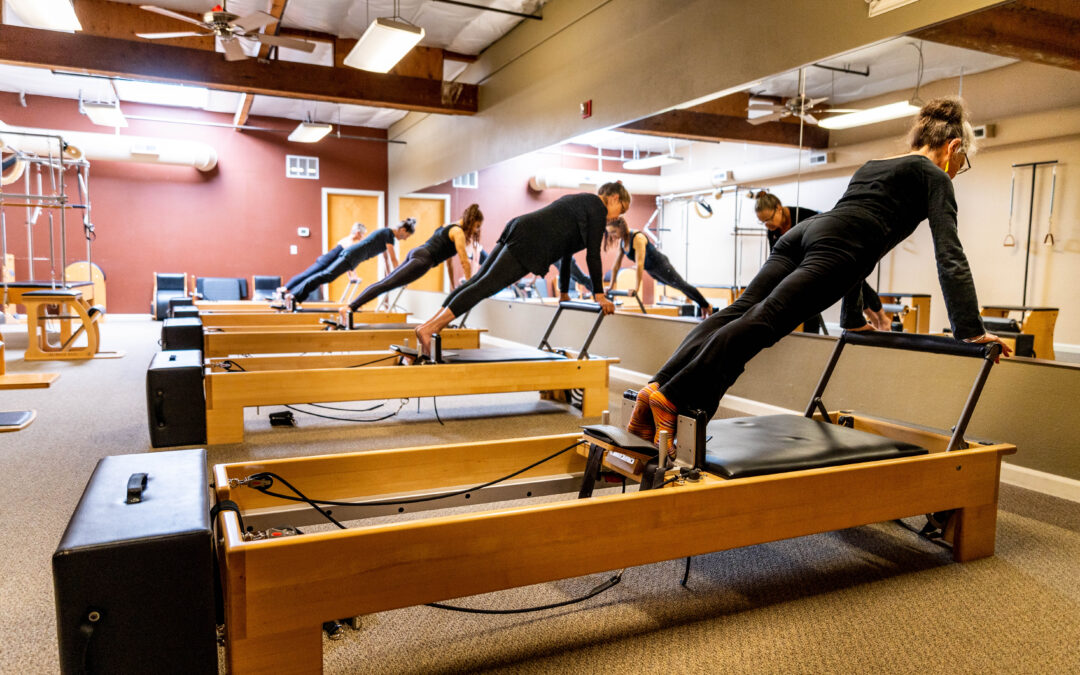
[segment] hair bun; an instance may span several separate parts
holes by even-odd
[[[962,123],[966,115],[963,104],[957,97],[944,97],[931,100],[924,105],[920,111],[920,116],[952,124],[958,124]]]

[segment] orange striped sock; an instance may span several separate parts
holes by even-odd
[[[627,431],[645,440],[651,440],[655,433],[652,413],[649,403],[650,397],[658,388],[657,383],[653,382],[639,390],[634,408],[627,427]]]
[[[656,433],[653,439],[654,444],[659,444],[659,433],[666,430],[669,434],[669,438],[673,441],[675,437],[678,411],[675,405],[671,402],[658,390],[651,394],[649,401]]]

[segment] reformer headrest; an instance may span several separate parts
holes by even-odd
[[[657,448],[653,444],[619,427],[612,425],[590,425],[582,427],[585,436],[597,439],[614,446],[647,455],[657,455]]]
[[[846,344],[862,346],[889,348],[977,358],[991,358],[1001,347],[996,343],[969,343],[948,337],[909,333],[903,333],[880,331],[843,331],[841,338]]]

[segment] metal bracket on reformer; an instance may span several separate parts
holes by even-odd
[[[357,278],[348,280],[345,288],[343,289],[338,301],[339,305],[350,304],[360,290],[360,286],[362,282],[362,278],[358,277]]]
[[[823,394],[846,344],[861,346],[898,349],[977,358],[982,359],[981,366],[966,400],[945,451],[968,448],[964,435],[990,371],[1001,351],[1001,345],[997,343],[969,343],[945,337],[918,334],[875,331],[845,331],[840,336],[804,414],[808,418],[812,418],[815,412],[820,412],[826,422],[833,423],[822,401]]]
[[[561,301],[558,306],[546,331],[539,344],[538,349],[552,352],[556,351],[549,342],[549,338],[553,330],[564,310],[591,312],[596,313],[597,317],[591,328],[577,357],[580,361],[589,358],[588,349],[605,315],[600,305],[596,303],[577,301]]]

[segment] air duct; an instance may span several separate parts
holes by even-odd
[[[201,142],[136,136],[9,126],[0,121],[0,146],[43,156],[57,153],[57,141],[51,137],[60,136],[83,157],[89,160],[135,162],[187,166],[193,167],[201,171],[210,171],[216,166],[218,158],[215,148]],[[25,136],[4,131],[38,135]]]

